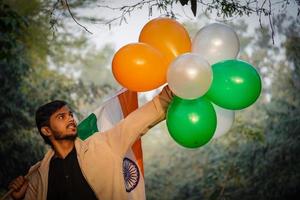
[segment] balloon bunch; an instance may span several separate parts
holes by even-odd
[[[255,102],[259,96],[261,91],[261,81],[258,73],[253,66],[244,61],[236,59],[240,46],[238,37],[232,28],[226,25],[216,23],[205,26],[197,32],[192,42],[187,32],[183,26],[174,20],[167,18],[157,18],[147,23],[143,28],[140,34],[139,43],[135,43],[129,44],[123,47],[115,54],[112,64],[112,70],[116,79],[120,84],[129,89],[135,91],[146,91],[154,89],[166,83],[167,82],[172,92],[176,95],[169,106],[166,119],[168,130],[172,138],[179,144],[188,148],[197,148],[207,143],[213,138],[219,137],[227,132],[231,127],[233,123],[235,115],[235,110],[243,109],[249,106]]]

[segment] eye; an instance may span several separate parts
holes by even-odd
[[[63,115],[59,115],[58,118],[59,120],[63,119]]]

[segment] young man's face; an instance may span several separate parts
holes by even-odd
[[[50,127],[52,134],[52,138],[56,140],[74,140],[77,136],[77,125],[72,112],[67,105],[61,108],[51,115],[50,120]]]

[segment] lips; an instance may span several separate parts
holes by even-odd
[[[67,128],[71,128],[75,129],[77,127],[76,124],[77,123],[72,123],[74,122],[70,123],[67,125]]]

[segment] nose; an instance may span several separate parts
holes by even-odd
[[[75,120],[73,114],[69,114],[69,116],[68,121],[71,122],[75,122]]]
[[[68,121],[68,125],[73,124],[76,128],[77,126],[77,124],[73,116],[70,116]]]

